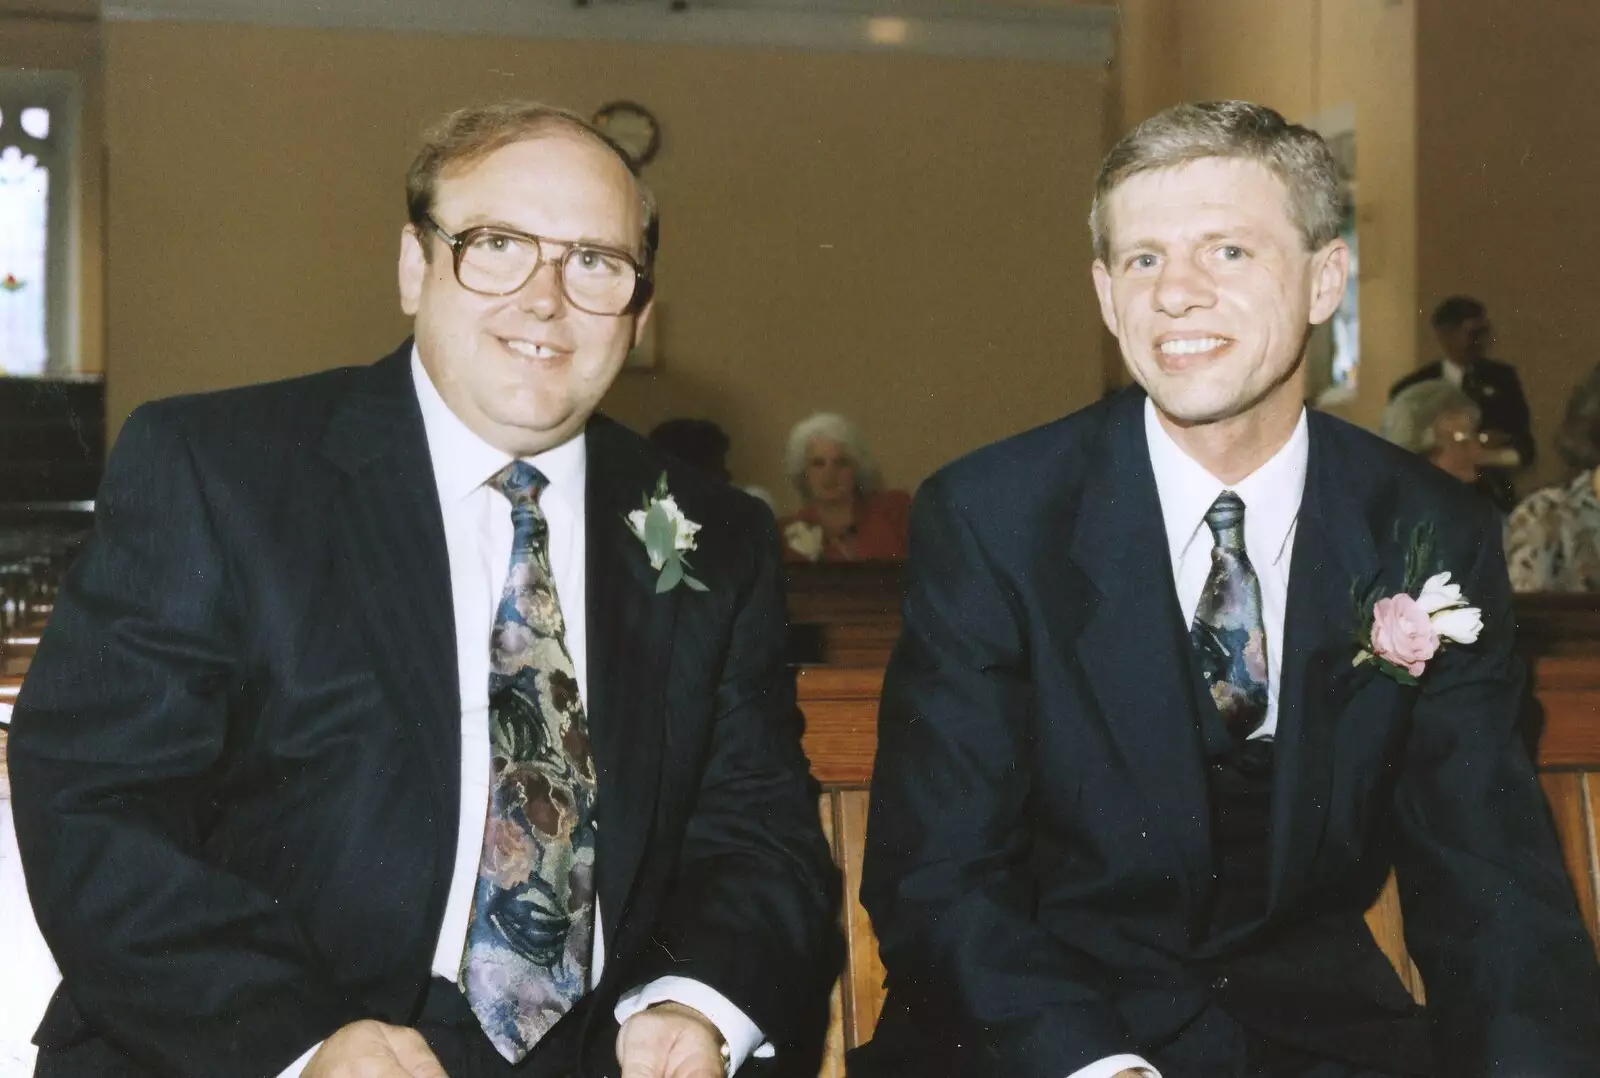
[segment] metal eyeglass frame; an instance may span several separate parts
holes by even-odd
[[[540,268],[548,263],[555,267],[561,292],[566,301],[579,310],[593,315],[616,317],[636,312],[644,306],[651,293],[651,275],[630,253],[619,249],[597,244],[552,239],[500,226],[475,226],[454,234],[449,233],[429,214],[425,214],[422,221],[445,242],[452,252],[454,276],[460,286],[478,295],[502,297],[518,293],[536,276]],[[503,291],[485,291],[468,285],[461,279],[460,268],[464,252],[472,239],[483,233],[508,236],[533,242],[537,253],[535,264],[526,277],[514,287]],[[593,251],[621,259],[633,269],[635,280],[631,296],[620,311],[596,311],[586,307],[572,296],[566,285],[564,263],[573,253],[582,250]],[[557,260],[546,257],[546,245],[566,248]]]

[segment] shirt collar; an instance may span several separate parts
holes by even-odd
[[[418,399],[441,503],[447,508],[473,495],[513,459],[511,455],[488,444],[465,424],[445,402],[422,365],[415,344],[411,356],[411,376]],[[581,432],[566,442],[534,456],[521,458],[539,469],[550,483],[541,499],[556,495],[574,511],[581,513],[586,476],[586,441]]]
[[[1175,563],[1189,546],[1216,497],[1226,489],[1232,489],[1246,505],[1247,543],[1269,551],[1272,563],[1280,562],[1287,547],[1303,494],[1309,451],[1308,425],[1304,408],[1287,443],[1249,477],[1230,485],[1221,482],[1182,450],[1160,423],[1152,400],[1145,398],[1145,432],[1171,556]]]

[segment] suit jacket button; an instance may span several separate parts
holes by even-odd
[[[1214,991],[1220,992],[1226,989],[1229,983],[1229,978],[1224,975],[1218,975],[1212,982],[1211,986]]]

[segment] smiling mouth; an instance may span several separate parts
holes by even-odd
[[[546,343],[510,338],[501,338],[501,342],[505,348],[513,354],[526,359],[543,360],[550,360],[562,358],[570,354],[570,350],[555,347]]]
[[[1158,350],[1163,356],[1174,357],[1182,357],[1202,355],[1222,349],[1231,343],[1228,339],[1219,337],[1204,337],[1167,340],[1158,345]]]

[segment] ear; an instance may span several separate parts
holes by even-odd
[[[631,347],[637,348],[643,339],[645,327],[653,312],[654,300],[653,297],[635,316],[633,325]]]
[[[1310,290],[1310,323],[1315,326],[1324,323],[1333,316],[1343,298],[1350,265],[1350,249],[1343,239],[1336,238],[1313,256]]]
[[[1098,300],[1102,319],[1107,328],[1113,336],[1118,336],[1118,320],[1112,296],[1112,282],[1110,272],[1101,260],[1096,259],[1091,270],[1095,290]]]
[[[423,284],[430,268],[422,246],[422,241],[413,225],[408,223],[401,231],[399,257],[397,270],[400,300],[403,312],[409,316],[415,316],[418,312]]]

